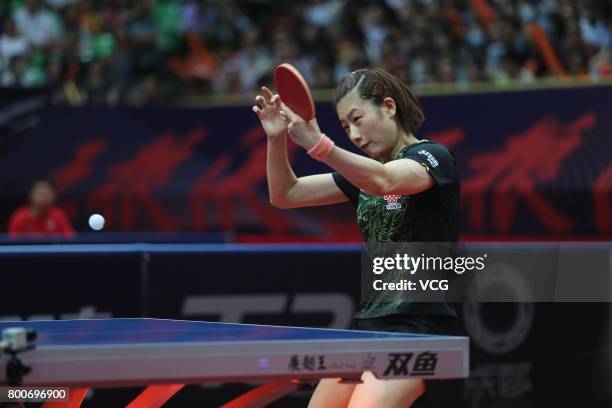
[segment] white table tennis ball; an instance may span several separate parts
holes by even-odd
[[[102,229],[104,227],[105,221],[104,217],[102,215],[98,214],[94,214],[90,216],[88,221],[89,225],[92,229],[97,231]]]

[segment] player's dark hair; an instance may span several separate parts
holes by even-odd
[[[335,105],[351,91],[356,88],[359,94],[362,99],[369,100],[377,106],[382,106],[384,99],[388,97],[392,98],[396,104],[396,118],[397,122],[405,132],[414,133],[420,126],[425,119],[420,102],[411,91],[406,84],[393,75],[380,68],[373,68],[369,69],[360,69],[352,72],[345,76],[340,82],[337,87]]]

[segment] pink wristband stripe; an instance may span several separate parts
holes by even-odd
[[[321,138],[319,140],[316,145],[307,152],[310,156],[317,160],[321,161],[325,159],[332,151],[335,144],[331,139],[324,134],[321,134]]]

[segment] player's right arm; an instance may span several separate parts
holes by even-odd
[[[267,159],[267,178],[271,204],[280,208],[291,208],[339,203],[348,200],[344,193],[339,189],[330,173],[297,178],[290,165],[287,153],[287,123],[285,118],[280,115],[280,98],[272,93],[268,88],[262,87],[262,95],[258,95],[255,100],[259,106],[254,106],[253,110],[259,118],[268,138]]]

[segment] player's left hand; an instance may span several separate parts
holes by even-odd
[[[307,150],[309,150],[315,146],[321,137],[321,132],[315,117],[310,122],[307,122],[294,112],[287,106],[283,103],[281,103],[282,109],[281,114],[287,119],[288,125],[287,125],[289,137],[298,145]]]

